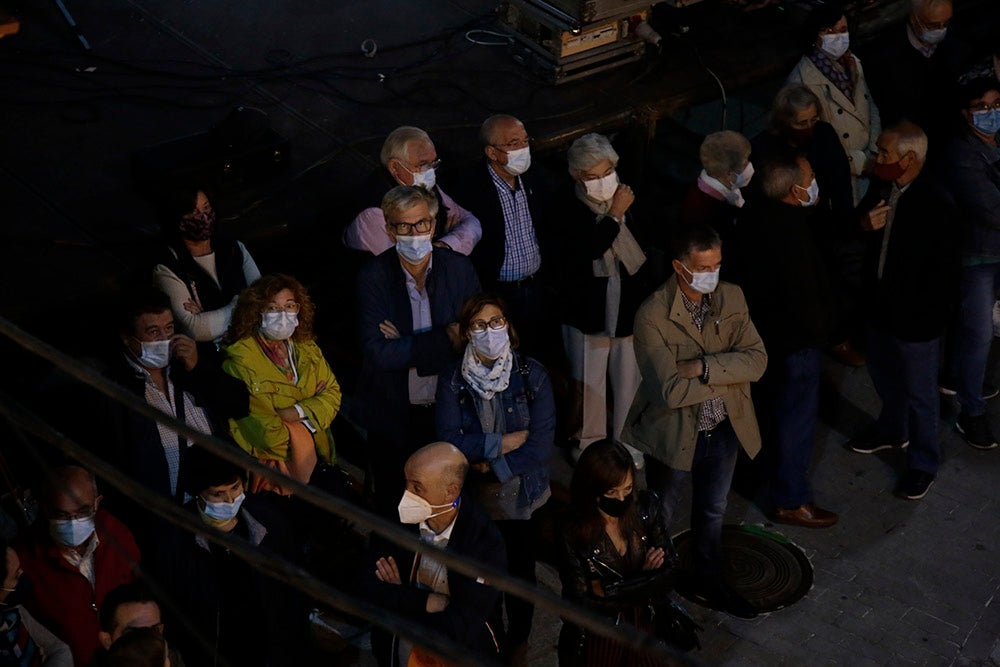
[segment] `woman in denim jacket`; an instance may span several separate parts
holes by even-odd
[[[540,363],[516,353],[517,335],[505,316],[504,302],[495,295],[477,294],[464,304],[459,321],[460,338],[464,343],[461,360],[440,374],[436,400],[436,424],[439,439],[453,444],[465,454],[471,465],[467,488],[495,521],[506,541],[509,572],[535,584],[535,540],[531,516],[549,499],[549,463],[553,450],[555,423],[555,407],[548,373]],[[508,656],[512,662],[523,661],[533,615],[533,605],[512,596],[505,596],[508,621]]]

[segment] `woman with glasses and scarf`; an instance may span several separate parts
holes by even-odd
[[[153,269],[154,284],[169,297],[179,330],[199,342],[218,341],[226,331],[239,293],[261,276],[260,271],[244,244],[218,231],[215,211],[209,198],[203,190],[191,188],[178,190],[167,197],[163,205],[163,232],[168,244],[162,262]]]
[[[308,483],[318,464],[334,464],[336,456],[330,426],[340,407],[341,391],[337,381],[315,340],[313,332],[314,305],[303,285],[293,277],[276,274],[262,277],[239,295],[231,324],[222,341],[222,347],[227,357],[222,366],[228,374],[244,381],[249,393],[249,415],[229,420],[230,432],[237,444],[260,461],[303,483]],[[250,483],[250,492],[269,490],[285,495],[290,493],[273,482],[255,476]]]
[[[466,487],[497,525],[506,542],[509,573],[535,584],[536,539],[532,515],[550,498],[549,463],[554,448],[555,410],[551,384],[545,367],[537,361],[519,354],[517,333],[506,318],[504,302],[497,295],[479,293],[466,300],[458,320],[461,360],[441,373],[436,394],[436,424],[438,439],[454,444],[468,458],[471,467]],[[524,664],[533,615],[533,605],[513,596],[504,596],[508,620],[507,651],[511,664]]]

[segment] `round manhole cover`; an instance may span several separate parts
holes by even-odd
[[[727,584],[748,601],[761,613],[776,611],[794,603],[803,597],[813,584],[813,568],[803,551],[783,536],[754,526],[727,525],[722,528],[722,548],[726,562],[724,576]],[[681,570],[689,570],[692,543],[690,530],[675,537],[675,545],[681,560]],[[698,598],[687,595],[683,583],[685,578],[682,572],[677,583],[677,592],[694,602],[699,604]]]

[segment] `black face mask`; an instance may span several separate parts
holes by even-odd
[[[601,496],[598,501],[598,508],[607,515],[612,517],[619,518],[624,515],[632,503],[633,498],[633,494],[629,494],[622,500],[605,496]]]

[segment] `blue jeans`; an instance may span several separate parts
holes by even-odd
[[[988,357],[993,336],[992,327],[992,310],[1000,284],[1000,262],[970,266],[965,266],[961,268],[959,317],[955,333],[955,358],[954,362],[956,386],[961,411],[964,415],[973,417],[985,414],[986,404],[982,397]]]
[[[691,471],[678,470],[653,462],[647,469],[647,481],[650,488],[660,493],[663,507],[665,524],[669,527],[680,498],[680,493],[687,475],[691,476],[693,500],[691,514],[691,529],[694,540],[693,562],[696,570],[705,575],[721,575],[722,554],[721,549],[721,533],[728,495],[740,445],[728,419],[710,432],[699,432]]]
[[[764,412],[761,422],[765,442],[773,446],[771,485],[775,507],[790,509],[812,502],[811,489],[806,477],[814,446],[819,404],[819,386],[822,356],[821,350],[817,348],[797,351],[782,357],[770,357],[766,374],[756,387]]]
[[[880,435],[896,438],[908,438],[910,442],[907,452],[908,468],[935,474],[939,468],[941,453],[938,429],[939,423],[940,401],[937,390],[937,378],[940,354],[940,338],[922,342],[904,341],[884,332],[870,327],[868,338],[868,369],[883,405],[875,428]]]

